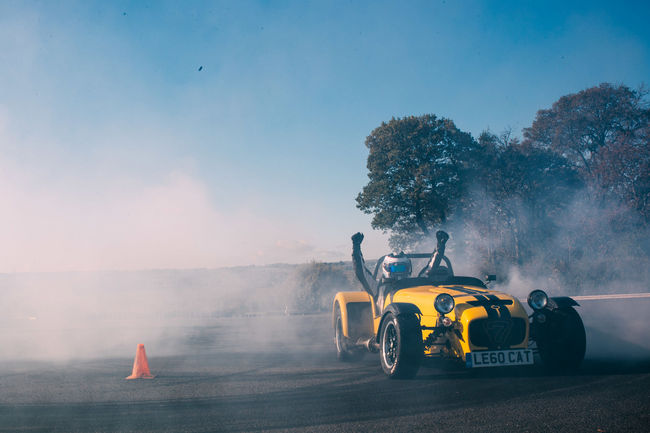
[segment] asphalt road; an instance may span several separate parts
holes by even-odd
[[[336,362],[329,316],[285,316],[220,319],[199,323],[165,322],[166,338],[145,343],[154,380],[123,380],[130,373],[137,342],[133,341],[132,352],[92,359],[43,360],[39,361],[5,360],[0,362],[0,432],[130,432],[214,432],[292,431],[335,432],[365,431],[542,432],[650,432],[650,344],[638,336],[620,334],[626,329],[646,335],[650,301],[593,307],[584,304],[582,312],[588,328],[588,356],[580,372],[570,375],[549,374],[540,366],[470,370],[449,364],[425,366],[413,381],[388,380],[381,371],[377,355],[369,354],[361,362],[350,364]],[[620,308],[629,313],[630,321],[615,320]]]

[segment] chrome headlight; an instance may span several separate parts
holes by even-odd
[[[540,310],[546,307],[548,303],[548,296],[544,291],[540,290],[533,290],[529,295],[527,300],[530,307],[534,310]]]
[[[455,302],[452,296],[445,293],[443,293],[438,295],[435,299],[434,306],[437,312],[444,315],[452,311],[455,306]]]

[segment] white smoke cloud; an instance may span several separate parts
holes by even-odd
[[[306,261],[317,256],[318,252],[307,240],[286,238],[288,227],[245,209],[220,210],[214,202],[207,186],[196,177],[184,171],[173,171],[156,183],[117,177],[100,185],[85,185],[82,179],[56,184],[40,184],[26,167],[0,159],[0,237],[3,241],[0,247],[0,272],[19,272],[118,269],[182,268],[218,267],[267,262]]]

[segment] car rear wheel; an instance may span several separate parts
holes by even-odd
[[[417,373],[423,356],[422,337],[419,320],[414,314],[404,314],[396,316],[392,313],[388,313],[382,324],[380,336],[380,358],[383,371],[391,378],[409,379],[414,377]]]
[[[362,350],[354,347],[350,347],[347,337],[344,335],[340,308],[338,304],[336,307],[335,320],[335,341],[337,353],[337,359],[340,361],[349,362],[358,361],[363,357],[364,353]]]
[[[540,356],[545,366],[552,370],[574,370],[578,368],[583,361],[586,349],[586,337],[584,325],[577,311],[571,307],[554,310],[547,328],[542,332],[537,341]]]

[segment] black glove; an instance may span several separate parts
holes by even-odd
[[[360,245],[362,242],[364,238],[364,235],[360,232],[358,232],[352,236],[351,239],[352,239],[353,245]]]

